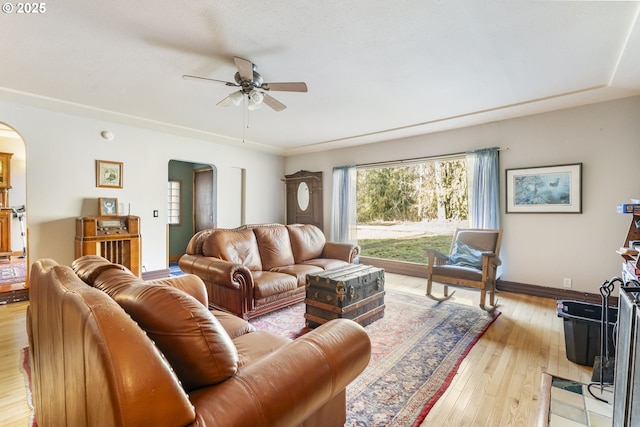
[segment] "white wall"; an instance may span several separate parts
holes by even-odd
[[[18,105],[0,101],[0,121],[14,128],[23,137],[26,147],[26,196],[28,227],[28,253],[30,262],[42,258],[51,258],[68,265],[74,258],[75,217],[96,215],[98,197],[117,197],[126,214],[130,204],[132,215],[141,216],[143,264],[146,272],[165,268],[167,263],[166,198],[166,187],[169,160],[174,159],[215,165],[218,173],[218,224],[222,227],[238,226],[238,208],[227,202],[237,203],[238,168],[246,169],[246,222],[282,222],[284,218],[284,189],[281,180],[285,161],[279,156],[250,151],[239,147],[152,131],[140,128]],[[95,180],[95,163],[97,159],[124,162],[123,189],[97,188]],[[99,136],[102,130],[110,130],[115,136],[114,141],[108,141]],[[159,218],[152,218],[153,210],[159,210]]]
[[[332,167],[337,166],[463,152],[470,149],[498,146],[509,150],[500,152],[502,206],[503,247],[501,253],[504,264],[502,279],[521,283],[561,288],[565,277],[573,280],[573,290],[596,293],[603,281],[620,275],[622,258],[614,252],[624,243],[631,217],[616,213],[617,203],[628,203],[630,198],[640,198],[640,96],[620,100],[416,137],[314,154],[294,156],[286,160],[286,175],[301,170],[324,171],[324,188],[325,224],[330,225]],[[583,214],[506,214],[504,206],[504,169],[583,162]]]

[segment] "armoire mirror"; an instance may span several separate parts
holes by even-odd
[[[298,184],[297,197],[298,208],[302,211],[306,211],[309,206],[310,200],[310,192],[309,187],[305,181],[303,181]]]

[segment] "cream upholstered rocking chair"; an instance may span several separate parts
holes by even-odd
[[[427,288],[426,295],[434,300],[441,301],[449,299],[453,294],[448,292],[448,285],[463,287],[468,287],[480,289],[480,306],[483,310],[492,311],[496,309],[495,290],[497,268],[501,263],[499,255],[502,233],[502,229],[456,229],[453,240],[450,254],[446,255],[434,249],[427,249],[428,263]],[[432,295],[432,285],[434,281],[444,285],[444,297],[439,297]],[[490,293],[489,306],[486,305],[486,293]]]

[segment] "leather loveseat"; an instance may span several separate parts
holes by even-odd
[[[75,260],[71,268],[47,259],[36,261],[32,267],[30,279],[30,304],[27,311],[27,320],[35,413],[38,426],[217,426],[221,427],[340,426],[345,423],[345,388],[367,366],[370,356],[370,341],[365,331],[357,323],[343,319],[328,323],[294,340],[255,330],[248,322],[228,313],[208,311],[206,290],[201,280],[193,275],[144,282],[124,268],[93,254]]]
[[[261,225],[248,225],[233,229],[206,229],[195,234],[188,244],[185,255],[180,258],[179,265],[182,271],[200,276],[207,287],[210,307],[227,311],[245,319],[249,319],[303,300],[305,296],[306,275],[342,266],[354,262],[359,252],[359,246],[349,243],[328,242],[319,227],[308,224],[265,224]]]

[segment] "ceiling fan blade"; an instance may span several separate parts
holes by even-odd
[[[272,97],[268,94],[264,93],[263,103],[267,105],[271,108],[276,111],[281,111],[288,107],[285,107],[287,106],[283,104]]]
[[[253,81],[254,77],[254,65],[251,61],[238,57],[234,57],[234,61],[238,70],[238,72],[241,78],[246,81]]]
[[[302,92],[306,92],[308,91],[306,83],[302,82],[282,82],[278,83],[263,83],[260,88],[266,90],[279,91]]]
[[[216,79],[202,77],[198,76],[188,75],[183,75],[182,78],[186,80],[191,80],[210,81],[215,82],[222,83],[228,86],[240,86],[235,83],[230,82]]]

